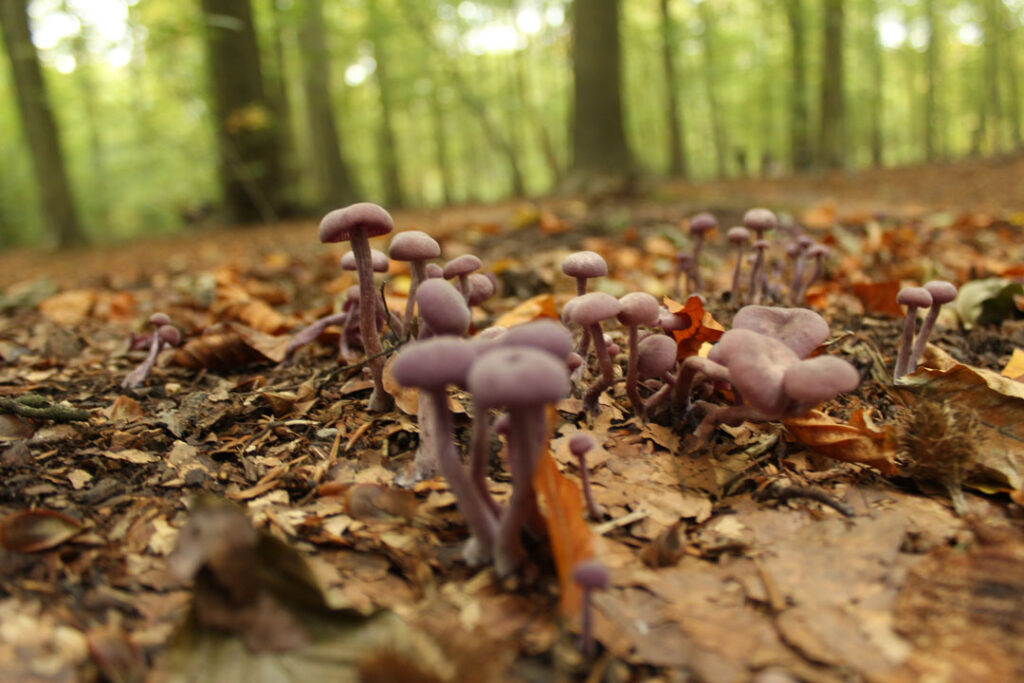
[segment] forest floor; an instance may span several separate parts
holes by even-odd
[[[661,185],[645,198],[562,199],[395,213],[397,230],[423,229],[440,239],[444,258],[475,252],[503,284],[499,295],[474,310],[474,327],[530,321],[560,311],[575,287],[559,270],[564,255],[581,248],[600,252],[610,265],[598,288],[617,296],[636,290],[672,297],[674,253],[686,245],[685,218],[711,210],[726,228],[754,204],[788,213],[834,252],[825,279],[808,291],[808,304],[824,316],[833,331],[823,350],[851,360],[862,375],[861,386],[803,418],[719,428],[708,444],[695,443],[689,421],[666,413],[646,425],[632,415],[620,382],[590,418],[575,397],[557,404],[541,496],[549,537],[529,540],[530,560],[516,576],[501,581],[491,567],[470,568],[459,558],[466,528],[443,479],[400,488],[395,477],[409,465],[418,441],[414,397],[402,391],[395,411],[367,414],[368,383],[360,368],[337,363],[337,330],[280,363],[291,332],[327,313],[354,279],[336,269],[344,245],[320,246],[313,221],[247,229],[213,230],[60,254],[25,251],[0,254],[0,648],[0,681],[277,681],[281,680],[532,681],[731,680],[796,681],[1022,680],[1024,673],[1024,351],[1024,157],[782,180]],[[891,372],[903,323],[895,292],[937,277],[956,282],[962,295],[945,309],[921,367],[894,385]],[[707,301],[694,318],[693,339],[729,324],[737,308],[727,295],[734,257],[720,229],[704,250]],[[185,337],[139,389],[121,389],[121,381],[146,353],[129,347],[154,311],[166,312]],[[579,653],[580,603],[565,567],[591,554],[611,570],[611,586],[593,597],[597,657],[588,661]],[[568,451],[569,437],[581,430],[598,439],[588,463],[603,519],[582,523],[576,462]],[[496,439],[489,486],[499,501],[512,489]],[[456,436],[464,452],[471,422],[468,395],[455,392]],[[408,276],[394,263],[386,287],[389,305],[400,310]],[[964,491],[965,516],[954,513],[947,484]],[[785,283],[782,228],[771,251]],[[625,348],[624,331],[608,332]]]

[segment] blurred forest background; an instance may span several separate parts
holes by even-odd
[[[262,222],[318,212],[356,200],[376,200],[388,206],[435,206],[626,186],[635,178],[713,179],[780,175],[1007,155],[1024,150],[1020,73],[1024,63],[1024,0],[362,0],[0,0],[5,65],[0,74],[0,245],[114,241],[217,221]]]

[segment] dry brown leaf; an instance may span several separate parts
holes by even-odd
[[[540,294],[520,303],[516,307],[500,316],[493,325],[508,328],[543,318],[559,319],[553,296],[549,294]]]
[[[583,505],[581,493],[577,486],[561,474],[550,452],[545,451],[539,460],[534,476],[534,481],[549,537],[561,589],[559,608],[563,615],[572,615],[580,608],[582,596],[581,589],[571,577],[574,567],[580,562],[593,556],[593,536],[583,517]]]
[[[97,299],[96,291],[89,289],[80,289],[62,292],[47,298],[39,303],[39,309],[42,314],[51,320],[62,325],[76,325],[84,321],[90,314]]]
[[[206,329],[200,337],[191,340],[175,353],[174,362],[182,366],[197,369],[203,368],[215,370],[234,369],[256,362],[280,362],[284,359],[286,347],[291,339],[287,336],[273,336],[264,334],[239,323],[228,322],[216,324]]]
[[[1020,381],[1024,381],[1024,350],[1016,347],[1009,361],[1000,374],[1003,376]]]
[[[689,318],[690,324],[685,329],[672,331],[673,336],[677,343],[677,361],[697,354],[703,344],[717,341],[725,331],[722,325],[716,321],[710,313],[704,310],[703,303],[699,296],[690,296],[684,304],[675,301],[668,297],[664,297],[663,302],[671,313],[684,319]]]
[[[904,316],[904,311],[897,301],[897,295],[901,288],[900,281],[886,281],[875,283],[855,283],[851,285],[852,292],[862,303],[866,313],[900,317]]]
[[[814,410],[804,416],[782,420],[788,432],[800,443],[822,454],[837,460],[869,465],[886,474],[897,474],[894,459],[894,451],[891,441],[891,430],[878,429],[863,410],[855,411],[850,424],[839,423],[820,411]]]
[[[27,510],[13,513],[0,522],[0,545],[6,549],[21,552],[35,552],[56,547],[81,532],[83,527],[79,522],[58,512],[47,510]]]

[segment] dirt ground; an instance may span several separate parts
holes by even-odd
[[[633,415],[621,381],[603,396],[597,416],[585,413],[578,394],[556,404],[539,492],[546,532],[527,538],[528,562],[504,580],[490,566],[468,567],[459,554],[468,531],[443,478],[398,486],[419,442],[414,394],[397,391],[398,407],[382,414],[365,412],[370,385],[359,363],[337,362],[338,327],[281,363],[293,331],[329,312],[355,278],[336,269],[343,247],[319,245],[313,222],[213,231],[59,254],[25,251],[0,254],[0,519],[0,681],[555,680],[848,681],[1024,679],[1024,381],[1024,351],[1024,157],[1001,160],[781,180],[661,185],[642,198],[552,199],[394,214],[398,229],[425,229],[440,240],[444,259],[475,252],[501,284],[499,294],[474,309],[475,330],[556,315],[575,292],[559,268],[565,255],[582,247],[604,255],[610,272],[596,287],[616,297],[637,290],[676,300],[673,258],[691,245],[684,222],[697,211],[711,210],[720,221],[701,258],[706,297],[679,349],[729,327],[738,306],[728,294],[735,257],[723,234],[751,205],[769,205],[784,218],[769,252],[778,305],[786,305],[790,267],[782,248],[798,231],[833,249],[823,278],[808,289],[807,304],[826,318],[831,334],[819,351],[851,361],[861,385],[806,416],[720,427],[706,444],[694,440],[695,420],[675,409],[656,412],[646,424]],[[936,278],[955,282],[962,296],[945,307],[921,367],[896,385],[891,375],[903,324],[895,292]],[[147,353],[131,346],[154,311],[166,311],[184,339],[137,389],[122,389],[121,380]],[[595,655],[581,654],[584,603],[566,568],[593,557],[610,571],[609,587],[591,596]],[[584,521],[570,436],[583,431],[597,439],[587,461],[601,518]],[[488,489],[501,502],[512,489],[500,438],[492,442]],[[469,394],[454,392],[455,438],[465,453],[474,421]],[[389,307],[401,310],[409,275],[394,263],[384,285]],[[614,324],[607,332],[625,350],[626,332]],[[730,397],[719,387],[707,399],[721,405]]]

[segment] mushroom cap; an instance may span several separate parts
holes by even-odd
[[[941,305],[949,302],[955,299],[958,291],[956,286],[951,282],[940,280],[931,280],[923,286],[931,295],[933,304]]]
[[[468,277],[469,297],[468,304],[471,306],[478,305],[489,298],[494,295],[497,289],[495,280],[483,273],[471,273]]]
[[[703,212],[691,217],[689,224],[689,230],[691,234],[703,234],[717,227],[718,223],[716,218],[711,213]]]
[[[572,321],[585,326],[617,316],[621,309],[621,305],[618,299],[604,292],[591,292],[574,298],[572,306],[568,313]]]
[[[746,228],[742,226],[737,226],[730,228],[727,232],[727,240],[734,243],[743,244],[749,241],[750,237],[750,231]]]
[[[813,311],[801,308],[790,308],[749,305],[739,309],[733,321],[733,329],[747,329],[777,339],[790,348],[801,358],[805,357],[827,338],[830,332],[829,326],[822,317]]]
[[[778,340],[751,330],[733,328],[725,333],[708,354],[708,359],[729,369],[730,381],[749,404],[767,415],[779,415],[788,402],[788,398],[783,389],[783,380],[786,370],[801,360],[790,347]]]
[[[776,228],[779,224],[775,213],[768,209],[759,207],[750,209],[744,214],[743,223],[747,228],[756,232],[760,238],[762,233]]]
[[[771,246],[771,242],[767,240],[763,239],[757,239],[753,244],[753,248],[756,250],[767,250]]]
[[[568,395],[571,388],[568,371],[563,361],[540,349],[523,346],[509,347],[501,346],[482,354],[470,368],[467,380],[467,385],[475,400],[484,405],[494,406],[499,405],[512,408],[542,405],[556,401]]]
[[[428,278],[435,279],[443,279],[443,268],[439,264],[433,263],[427,263],[425,267],[426,273]]]
[[[465,333],[469,326],[471,318],[471,313],[462,295],[449,283],[442,279],[429,279],[418,286],[416,298],[421,317],[433,333],[440,335],[460,335]]]
[[[163,312],[154,312],[149,318],[149,323],[156,326],[167,325],[171,323],[169,316]]]
[[[602,563],[595,559],[590,559],[579,562],[572,571],[572,579],[583,588],[587,590],[605,590],[610,584],[611,579],[609,570]]]
[[[181,335],[179,330],[171,324],[161,324],[157,331],[158,336],[167,344],[173,346],[177,346],[181,340]]]
[[[807,235],[803,234],[796,237],[796,242],[801,251],[805,250],[814,244],[814,239]]]
[[[416,261],[423,261],[440,256],[440,244],[426,232],[418,230],[407,230],[395,234],[389,246],[388,254],[392,259],[405,262]]]
[[[834,398],[837,394],[855,390],[860,382],[860,375],[854,366],[847,361],[833,356],[824,355],[798,362],[787,369],[783,378],[783,390],[787,396],[796,401],[817,403]]]
[[[808,249],[807,254],[808,257],[822,259],[828,258],[831,254],[831,249],[825,245],[821,244],[815,244]]]
[[[922,287],[905,287],[898,292],[897,299],[897,303],[911,307],[929,307],[932,303],[932,295],[928,290]]]
[[[625,325],[645,325],[652,326],[657,323],[660,310],[660,305],[654,296],[646,292],[631,292],[619,298],[621,309],[617,316],[618,320]]]
[[[562,325],[556,321],[548,319],[541,319],[512,327],[502,336],[499,343],[503,346],[527,346],[544,350],[563,361],[569,353],[573,350],[574,342],[572,334]]]
[[[457,337],[445,335],[407,344],[397,354],[391,368],[392,375],[397,382],[403,386],[430,389],[442,388],[448,385],[465,386],[467,374],[477,355],[473,344]]]
[[[677,345],[673,339],[663,334],[655,334],[645,338],[638,343],[637,369],[640,375],[646,377],[660,377],[674,366],[676,361]]]
[[[388,271],[390,266],[390,262],[387,255],[382,251],[375,249],[371,249],[371,258],[372,268],[374,272],[383,273]],[[340,260],[340,264],[343,270],[352,271],[357,270],[357,266],[354,252],[350,251],[343,255]]]
[[[596,446],[596,441],[591,434],[584,432],[578,432],[570,437],[568,444],[570,452],[577,458],[581,457]]]
[[[593,251],[579,251],[570,254],[563,259],[562,268],[564,275],[576,278],[593,278],[607,275],[608,267],[604,258],[599,254]]]
[[[322,243],[329,243],[349,241],[354,231],[363,231],[368,238],[391,233],[394,228],[393,220],[389,213],[379,205],[368,202],[361,202],[342,208],[333,210],[324,216],[319,225],[319,238]]]
[[[482,261],[477,256],[470,254],[464,254],[453,259],[444,266],[443,275],[445,279],[449,279],[463,275],[467,275],[472,272],[479,269],[482,265]]]

